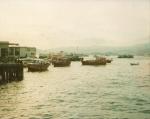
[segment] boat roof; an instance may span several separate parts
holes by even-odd
[[[18,60],[27,60],[40,61],[44,61],[44,59],[34,58],[29,57],[25,58],[21,58]]]

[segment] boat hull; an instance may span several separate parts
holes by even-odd
[[[72,61],[67,61],[69,62],[53,62],[54,67],[63,67],[70,66],[71,62]]]
[[[107,61],[106,59],[107,63],[111,63],[113,61],[111,60],[108,59]]]
[[[134,58],[134,56],[132,55],[119,55],[118,58]]]
[[[50,64],[28,64],[27,68],[28,66],[28,71],[34,72],[35,71],[44,71],[48,70],[48,68]]]
[[[106,62],[102,62],[94,61],[81,61],[82,63],[82,65],[106,65]]]
[[[130,65],[139,65],[139,63],[130,63]]]

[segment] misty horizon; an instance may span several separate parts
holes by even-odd
[[[142,0],[130,0],[125,1],[121,0],[120,1],[116,0],[80,0],[74,1],[76,0],[55,0],[57,1],[51,0],[16,0],[11,1],[7,0],[2,0],[0,3],[0,37],[1,41],[6,41],[19,43],[22,46],[31,46],[36,47],[40,49],[47,49],[63,47],[87,47],[92,46],[101,47],[120,47],[133,46],[139,44],[148,43],[150,40],[150,1],[146,0],[140,1]]]

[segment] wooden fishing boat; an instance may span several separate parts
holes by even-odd
[[[106,65],[107,61],[106,58],[102,57],[98,57],[100,58],[96,58],[95,60],[86,60],[84,61],[83,57],[81,61],[82,63],[82,65]]]
[[[81,58],[79,56],[75,55],[76,56],[73,56],[69,58],[71,62],[72,61],[81,61]]]
[[[27,68],[28,66],[28,71],[43,71],[47,70],[50,64],[50,63],[40,59],[38,59],[34,60],[32,63],[28,63]]]
[[[60,58],[52,62],[53,66],[56,67],[63,67],[70,66],[71,62],[69,59],[64,58]]]

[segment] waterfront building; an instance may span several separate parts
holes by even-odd
[[[36,48],[34,47],[28,47],[16,46],[13,46],[9,47],[9,56],[13,56],[22,58],[29,57],[35,57],[36,55]]]
[[[35,57],[36,55],[36,48],[34,47],[23,47],[18,45],[20,44],[14,43],[10,43],[6,41],[0,41],[0,57],[17,57],[21,58],[30,57]]]

